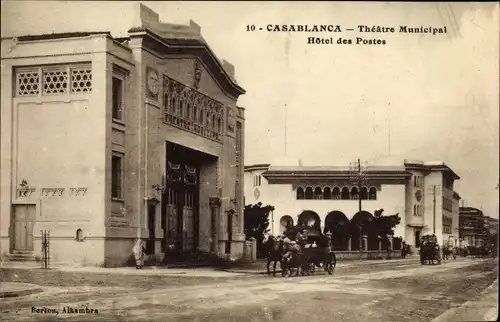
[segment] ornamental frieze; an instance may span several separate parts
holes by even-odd
[[[305,189],[306,187],[310,187],[314,189],[314,188],[319,187],[323,190],[328,187],[328,188],[332,189],[337,186],[340,190],[344,187],[348,187],[350,191],[353,187],[357,187],[359,186],[355,185],[348,181],[343,182],[339,181],[331,182],[321,182],[310,180],[312,181],[302,181],[298,183],[293,183],[292,186],[292,191],[296,191],[299,186]],[[365,184],[361,187],[372,188],[370,187],[374,187],[378,190],[376,191],[381,191],[381,185],[379,184]]]
[[[69,191],[70,189],[69,195],[75,197],[81,196],[85,196],[87,192],[88,188],[81,187],[83,188],[70,188]]]
[[[22,189],[17,189],[17,197],[20,198],[28,198],[37,190],[34,188],[20,188]]]
[[[41,191],[41,196],[44,197],[56,197],[56,196],[60,197],[64,195],[65,189],[63,188],[42,188]]]
[[[219,102],[163,74],[163,100],[164,122],[173,126],[198,135],[221,143],[224,130],[224,106]]]

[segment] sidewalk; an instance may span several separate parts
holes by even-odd
[[[134,267],[115,267],[111,268],[93,267],[81,267],[66,265],[55,265],[46,270],[41,268],[40,265],[27,265],[23,263],[11,263],[2,263],[0,269],[21,269],[43,271],[55,271],[77,273],[92,273],[103,274],[126,275],[152,276],[203,277],[228,277],[242,275],[242,273],[230,273],[218,268],[206,267],[184,268],[170,268],[163,266],[146,266],[142,269],[137,269]]]
[[[6,282],[0,282],[0,298],[13,297],[23,296],[37,293],[42,292],[42,288],[40,286],[28,283]]]
[[[137,269],[133,267],[101,268],[103,267],[80,267],[60,264],[51,266],[50,271],[75,272],[87,273],[114,274],[146,276],[166,276],[189,277],[208,277],[219,278],[248,275],[267,274],[266,264],[266,260],[258,260],[257,262],[244,264],[235,264],[229,267],[205,267],[183,268],[171,268],[163,266],[146,266],[142,269]],[[337,268],[350,267],[354,267],[362,265],[374,265],[384,264],[390,266],[413,262],[419,259],[415,258],[384,260],[349,260],[337,262]],[[40,264],[21,262],[1,262],[0,269],[24,269],[44,271]],[[281,272],[277,264],[277,272]]]
[[[452,322],[465,321],[497,321],[498,315],[498,278],[476,298],[463,304],[459,307],[448,310],[433,320],[432,322],[444,322],[448,321]]]

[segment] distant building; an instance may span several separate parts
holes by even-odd
[[[498,234],[499,220],[498,218],[494,218],[487,216],[485,216],[485,223],[486,227],[489,231],[490,235],[493,235]]]
[[[490,234],[490,227],[488,217],[484,216],[483,212],[479,209],[471,207],[459,207],[459,227],[460,239],[463,246],[474,246],[479,247],[485,244]],[[496,231],[498,231],[498,221],[497,219],[496,227]]]
[[[365,179],[360,192],[352,179],[352,169],[347,166],[329,166],[325,167],[303,166],[276,166],[268,164],[251,165],[245,166],[245,204],[254,204],[258,202],[272,205],[276,208],[271,216],[271,229],[274,234],[282,232],[288,223],[296,223],[301,214],[317,216],[321,221],[323,231],[330,231],[335,235],[348,236],[353,219],[360,216],[369,221],[377,209],[384,209],[384,215],[400,214],[401,222],[395,230],[395,237],[401,236],[408,244],[418,247],[421,235],[435,232],[440,243],[449,243],[458,245],[458,208],[460,197],[453,189],[454,181],[459,179],[458,175],[443,162],[405,161],[404,165],[388,166],[368,166],[364,174]],[[344,238],[337,247],[359,249],[357,238],[348,242]],[[363,213],[359,214],[357,199],[361,193]]]
[[[237,106],[237,98],[246,92],[235,80],[234,67],[226,61],[220,61],[201,36],[201,28],[192,20],[188,26],[161,23],[157,13],[142,5],[139,11],[141,23],[128,31],[128,37],[115,38],[105,32],[60,33],[2,38],[1,49],[2,73],[1,118],[1,168],[0,253],[1,257],[40,256],[42,229],[51,229],[50,254],[54,262],[69,262],[81,265],[124,265],[129,258],[135,237],[143,237],[147,242],[147,254],[161,258],[165,255],[169,258],[197,251],[212,251],[224,256],[242,256],[244,243],[243,220],[244,108]]]

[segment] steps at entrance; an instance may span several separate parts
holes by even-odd
[[[211,267],[215,266],[224,265],[225,261],[218,257],[214,255],[209,253],[197,252],[193,252],[185,254],[173,256],[167,254],[164,258],[160,265],[164,265],[171,268],[183,268],[206,267]]]
[[[33,253],[32,251],[13,251],[12,253],[6,254],[5,258],[9,261],[23,262],[30,261],[36,262],[36,257]]]

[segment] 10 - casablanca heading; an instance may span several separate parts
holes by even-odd
[[[440,27],[424,26],[399,26],[399,28],[384,26],[357,25],[356,28],[343,28],[339,25],[324,24],[318,25],[286,24],[282,25],[276,24],[268,24],[265,29],[270,32],[333,32],[356,31],[363,33],[394,33],[397,31],[400,33],[409,33],[430,34],[434,35],[439,34],[447,34],[447,26]],[[247,27],[247,30],[253,31],[251,27]]]

